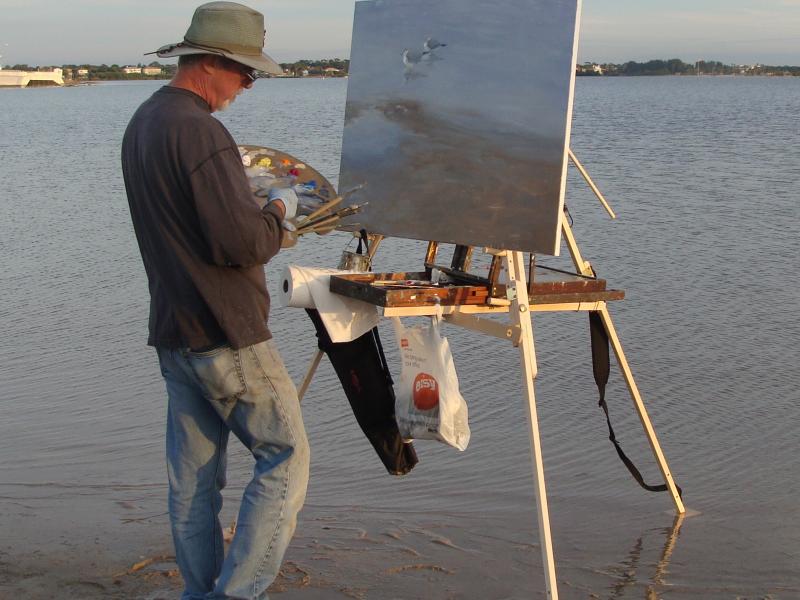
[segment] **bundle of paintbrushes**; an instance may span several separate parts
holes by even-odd
[[[354,204],[337,209],[342,202],[343,197],[339,196],[331,201],[323,204],[316,210],[310,214],[298,216],[294,224],[295,228],[294,233],[298,236],[310,233],[324,234],[329,232],[336,228],[342,218],[355,214],[367,203],[359,204]]]

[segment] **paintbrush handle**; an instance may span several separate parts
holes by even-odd
[[[323,219],[320,219],[313,223],[305,225],[298,226],[297,231],[305,231],[316,228],[321,227],[329,226],[335,223],[340,220],[340,217],[336,215],[332,215]]]
[[[324,204],[307,216],[305,222],[309,222],[314,219],[325,213],[331,211],[329,210],[341,203],[343,199],[342,196],[338,196],[338,197]]]

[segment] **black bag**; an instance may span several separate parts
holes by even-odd
[[[405,475],[417,464],[418,459],[412,443],[402,440],[395,418],[395,398],[391,376],[384,355],[377,328],[371,330],[353,341],[333,344],[316,309],[305,309],[317,330],[318,346],[329,358],[341,383],[359,425],[391,475]]]

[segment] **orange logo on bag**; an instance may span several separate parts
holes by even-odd
[[[405,348],[409,346],[409,344],[408,339],[404,338],[403,337],[400,341],[400,344],[402,348]]]
[[[413,399],[414,406],[420,410],[430,410],[436,407],[439,402],[439,386],[436,380],[433,376],[426,373],[419,373],[414,380]]]

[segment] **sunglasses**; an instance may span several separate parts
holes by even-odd
[[[251,82],[255,82],[259,77],[257,69],[251,68],[247,66],[227,58],[222,57],[222,59],[227,66],[238,71],[241,75],[245,77]]]
[[[249,68],[245,68],[247,69],[244,69],[243,73],[251,82],[255,82],[258,78],[258,73],[256,69]]]

